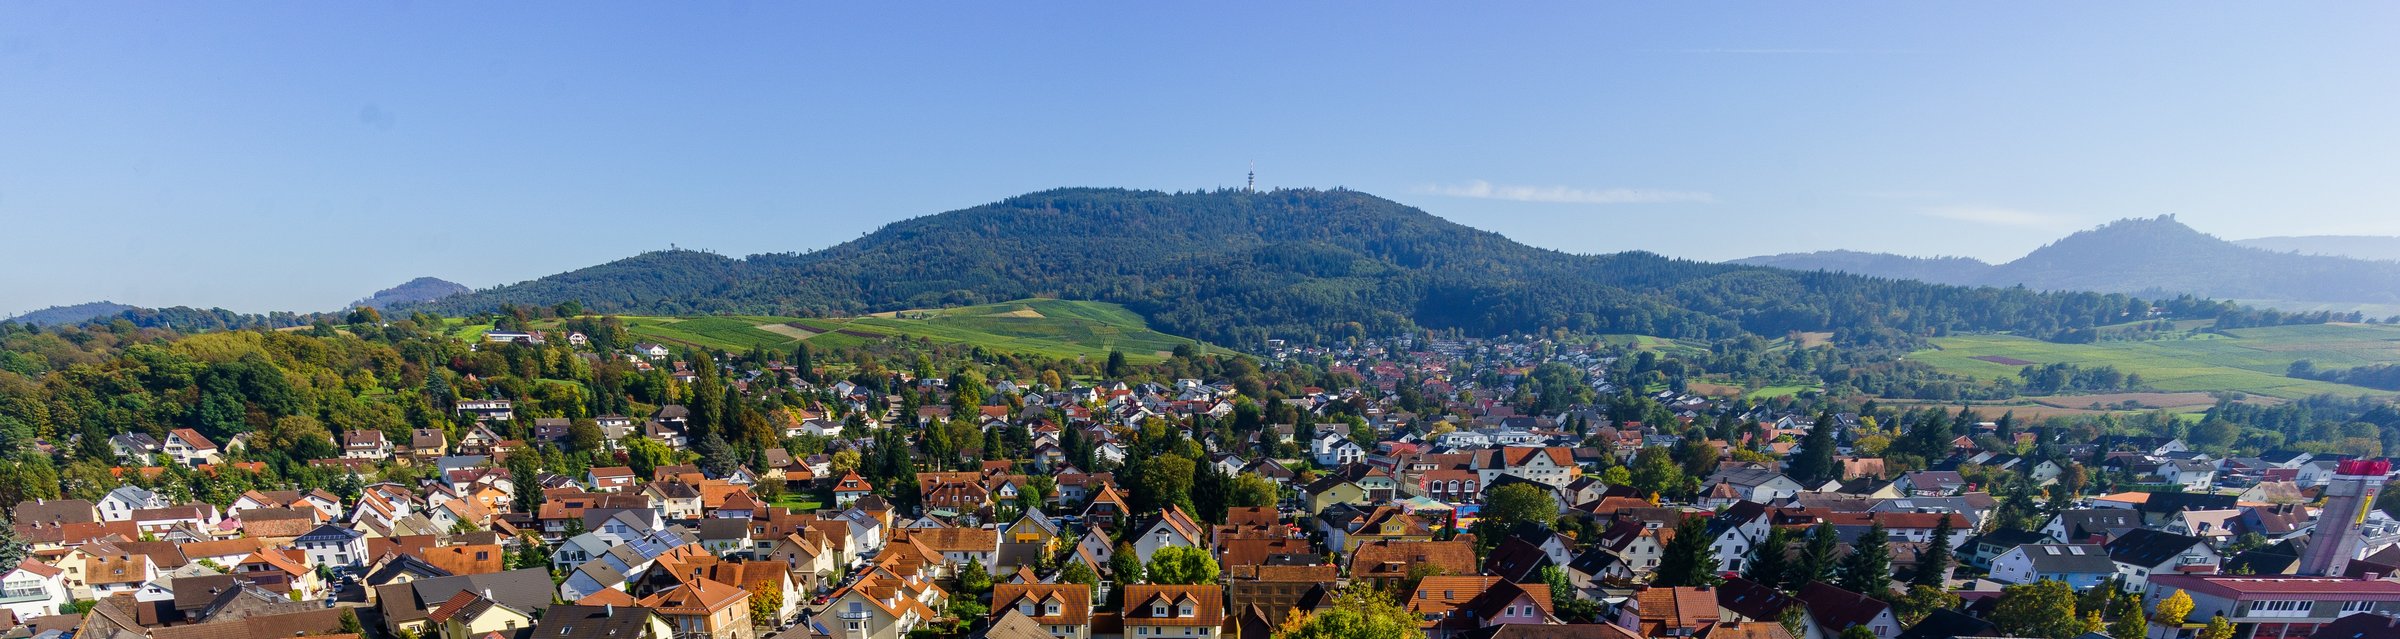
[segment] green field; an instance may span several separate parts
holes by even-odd
[[[1204,352],[1223,349],[1149,329],[1144,318],[1115,304],[1047,299],[1032,299],[988,305],[906,311],[853,318],[805,318],[766,316],[707,316],[695,317],[619,316],[635,339],[671,345],[738,351],[753,349],[787,350],[804,340],[815,347],[834,348],[904,337],[970,344],[993,350],[1057,357],[1104,357],[1112,350],[1122,350],[1130,361],[1144,363],[1164,360],[1177,345],[1192,345]],[[490,325],[452,328],[451,334],[472,340]],[[557,321],[541,323],[542,328],[556,328]]]
[[[1686,356],[1705,355],[1708,351],[1708,344],[1701,340],[1685,340],[1637,334],[1606,334],[1599,337],[1610,343],[1643,351],[1659,352],[1663,355]]]
[[[1150,330],[1141,316],[1114,304],[1046,299],[1034,299],[996,304],[921,311],[912,311],[851,319],[838,327],[845,329],[961,342],[998,350],[1062,357],[1088,356],[1103,357],[1112,350],[1123,351],[1129,360],[1137,362],[1160,362],[1178,345],[1190,345],[1205,351],[1213,349],[1197,341]],[[832,336],[851,337],[837,332],[816,339]]]
[[[1780,385],[1764,387],[1748,393],[1747,397],[1753,400],[1768,399],[1772,398],[1797,395],[1803,392],[1818,391],[1823,390],[1817,385]]]
[[[2146,387],[2165,392],[2236,391],[2290,399],[2325,393],[2354,396],[2390,394],[2366,388],[2285,377],[2284,373],[2293,361],[2312,360],[2321,370],[2400,361],[2400,325],[2324,324],[2240,329],[2161,340],[2063,344],[2007,335],[1969,335],[1933,338],[1934,348],[1909,355],[1949,373],[1982,378],[2013,377],[2022,366],[1974,359],[1979,356],[1994,356],[2043,364],[2062,363],[2086,366],[2110,366],[2142,376]]]

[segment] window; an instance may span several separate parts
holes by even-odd
[[[2309,616],[2315,602],[2304,600],[2265,600],[2251,603],[2249,616],[2256,617],[2304,617]]]
[[[1153,606],[1152,614],[1156,617],[1163,617],[1168,616],[1167,607],[1163,605]]]
[[[2338,616],[2346,616],[2353,613],[2373,612],[2376,602],[2368,601],[2349,601],[2347,602],[2342,602],[2342,607]]]

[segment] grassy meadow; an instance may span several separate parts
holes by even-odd
[[[1974,359],[1986,357],[2043,364],[2062,363],[2086,366],[2111,366],[2142,377],[2147,387],[2164,392],[2234,391],[2290,399],[2319,394],[2386,395],[2390,393],[2360,387],[2286,377],[2284,373],[2293,362],[2306,358],[2322,369],[2400,362],[2400,325],[2323,324],[2239,329],[2146,341],[2113,341],[2088,344],[2060,344],[2010,335],[1963,335],[1932,339],[1935,347],[1908,356],[1950,373],[1986,378],[2014,377],[2022,365]]]
[[[810,318],[750,315],[680,317],[619,315],[635,340],[730,351],[746,351],[754,348],[781,351],[805,341],[816,347],[835,348],[904,337],[970,344],[993,350],[1058,357],[1104,357],[1112,350],[1122,350],[1130,361],[1144,363],[1164,360],[1177,345],[1192,345],[1204,352],[1226,350],[1189,339],[1151,330],[1142,316],[1111,303],[1046,299],[1030,299],[987,305],[892,312],[853,318]],[[468,325],[454,319],[446,332],[461,339],[475,340],[492,328],[490,324]],[[539,328],[554,329],[560,322],[554,320],[537,323]]]

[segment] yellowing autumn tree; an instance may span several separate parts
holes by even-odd
[[[1372,588],[1353,586],[1336,593],[1337,606],[1313,612],[1302,612],[1291,617],[1273,634],[1273,639],[1425,639],[1426,634],[1419,625],[1420,619],[1410,614],[1390,597]]]

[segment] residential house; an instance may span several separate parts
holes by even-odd
[[[873,487],[854,471],[847,471],[836,484],[833,491],[836,506],[848,506],[857,501],[872,494]]]
[[[1501,579],[1484,588],[1475,596],[1457,604],[1441,619],[1434,622],[1429,630],[1429,639],[1448,639],[1486,628],[1501,626],[1539,626],[1560,624],[1553,612],[1550,588],[1545,582],[1523,583]]]
[[[997,584],[993,588],[991,607],[996,616],[1013,612],[1033,621],[1047,636],[1059,639],[1091,639],[1092,593],[1090,586],[1078,583]]]
[[[2115,509],[2066,510],[2048,520],[2039,531],[2052,540],[2063,543],[2105,543],[2133,530],[2143,528],[2143,517],[2137,512]]]
[[[593,467],[587,470],[585,482],[590,491],[602,493],[613,493],[633,489],[637,479],[630,467]]]
[[[2105,546],[2086,544],[2028,543],[2005,551],[1992,560],[1989,574],[1992,580],[2005,584],[2028,584],[2045,579],[2061,581],[2079,591],[2105,583],[2118,574],[2117,564],[2110,559]]]
[[[1929,497],[1955,494],[1966,487],[1967,483],[1961,474],[1955,471],[1911,471],[1901,475],[1893,486],[1905,496],[1914,496]]]
[[[393,451],[392,445],[387,439],[384,433],[378,430],[352,430],[344,433],[343,440],[343,455],[344,459],[377,460],[389,458]]]
[[[1133,544],[1137,554],[1146,565],[1159,549],[1170,547],[1205,548],[1204,528],[1183,511],[1179,505],[1155,515],[1147,516],[1138,521],[1133,528],[1134,538]]]
[[[38,560],[27,558],[6,573],[0,573],[0,610],[13,614],[16,619],[25,620],[37,617],[60,614],[62,608],[71,601],[63,570]]]
[[[233,566],[234,573],[260,586],[279,593],[296,593],[300,599],[314,599],[322,590],[323,584],[316,571],[309,566],[300,550],[268,548],[254,553]]]
[[[2109,542],[2105,546],[2112,561],[2116,563],[2125,588],[2129,591],[2142,591],[2151,577],[2164,574],[2212,574],[2217,572],[2223,556],[2205,539],[2150,529],[2137,529]]]
[[[150,556],[111,546],[91,548],[80,575],[70,575],[67,584],[74,599],[94,599],[135,592],[158,576],[157,567]],[[74,561],[74,557],[70,556],[67,561]]]
[[[1580,476],[1581,470],[1574,460],[1572,447],[1513,447],[1478,450],[1472,464],[1487,490],[1500,476],[1511,476],[1544,484],[1553,489],[1563,487]]]
[[[330,568],[341,568],[363,566],[368,560],[364,535],[353,529],[326,523],[294,539],[292,545],[303,553],[308,564],[313,567]]]
[[[1642,587],[1618,609],[1614,624],[1633,631],[1643,637],[1707,637],[1715,626],[1724,621],[1718,595],[1712,587]]]
[[[1708,478],[1703,488],[1704,495],[1724,494],[1712,503],[1702,503],[1701,507],[1714,508],[1742,501],[1770,503],[1789,498],[1803,490],[1803,486],[1781,472],[1755,465],[1734,467],[1721,467]]]
[[[532,611],[518,609],[498,602],[487,593],[462,590],[429,611],[427,621],[435,628],[439,628],[444,639],[475,639],[496,633],[502,636],[513,636],[523,629],[534,628],[534,617]]]
[[[881,568],[867,570],[852,584],[835,592],[824,607],[842,627],[832,629],[838,636],[853,639],[901,639],[941,615],[937,610],[947,609],[947,593],[931,581],[914,576],[903,577]]]
[[[112,490],[97,502],[96,508],[100,521],[108,522],[131,521],[137,511],[164,508],[170,505],[164,497],[145,489],[133,486],[121,486]]]
[[[403,630],[428,638],[437,627],[429,619],[431,612],[463,592],[471,592],[518,611],[540,614],[549,608],[556,591],[552,589],[548,570],[541,568],[527,568],[497,573],[430,577],[376,586],[371,598],[382,618],[386,633],[396,633]]]
[[[1160,637],[1197,638],[1217,637],[1225,622],[1222,587],[1215,584],[1189,585],[1138,584],[1125,586],[1126,591],[1122,597],[1124,605],[1119,615],[1125,639],[1139,639]]]
[[[1295,608],[1311,597],[1324,601],[1336,589],[1339,579],[1339,568],[1332,565],[1291,565],[1262,563],[1258,561],[1235,563],[1229,561],[1224,572],[1228,599],[1234,610],[1243,610],[1254,606],[1261,610],[1269,623],[1279,626]]]
[[[412,429],[406,453],[411,457],[419,461],[431,461],[450,454],[450,446],[445,433],[440,429]]]
[[[647,608],[665,620],[679,638],[700,639],[751,639],[755,636],[749,603],[751,593],[738,587],[703,578],[685,580],[682,584],[652,594],[639,600],[638,605]]]
[[[167,437],[161,444],[161,451],[177,464],[189,467],[195,467],[221,463],[222,457],[218,446],[197,431],[189,428],[171,430]]]
[[[1470,575],[1479,571],[1474,548],[1471,542],[1461,540],[1443,541],[1398,541],[1384,540],[1359,545],[1350,555],[1348,572],[1353,582],[1365,582],[1380,587],[1388,587],[1409,578],[1411,570],[1421,566],[1442,571],[1435,574]]]
[[[1342,433],[1326,433],[1311,440],[1310,447],[1312,458],[1320,465],[1329,467],[1364,461],[1367,451]]]
[[[673,629],[664,618],[648,610],[631,606],[601,605],[553,605],[545,612],[538,623],[543,639],[669,639],[675,636]]]
[[[454,408],[459,414],[470,417],[479,422],[504,422],[514,419],[513,402],[505,399],[464,399],[455,403]]]
[[[2163,482],[2179,485],[2188,491],[2202,491],[2211,488],[2214,484],[2218,468],[2212,463],[2193,460],[2173,460],[2162,464],[2157,472]]]
[[[1895,639],[1903,630],[1892,607],[1882,600],[1839,588],[1820,581],[1812,581],[1801,589],[1798,595],[1815,627],[1809,639],[1831,639],[1841,636],[1842,632],[1853,626],[1865,626],[1879,639]]]

